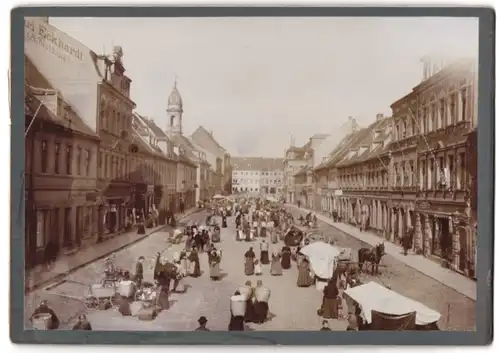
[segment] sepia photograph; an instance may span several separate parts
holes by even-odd
[[[479,19],[469,17],[24,17],[24,26],[24,244],[24,330],[143,331],[476,331],[477,227],[477,160]]]

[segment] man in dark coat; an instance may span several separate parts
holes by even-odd
[[[208,321],[205,316],[201,316],[198,320],[199,326],[195,331],[210,331],[207,327],[206,329],[206,325]]]
[[[402,240],[402,244],[404,252],[404,255],[407,256],[408,250],[411,249],[412,245],[413,233],[413,228],[409,228]]]
[[[142,283],[144,277],[143,264],[143,263],[145,259],[143,256],[140,256],[136,265],[135,276],[134,278],[136,283],[137,287],[140,287]]]

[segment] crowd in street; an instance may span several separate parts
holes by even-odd
[[[301,248],[316,240],[327,240],[316,233],[311,231],[317,227],[317,217],[311,213],[296,219],[284,208],[277,203],[258,198],[248,198],[214,200],[206,205],[209,212],[204,224],[192,222],[174,232],[172,239],[185,242],[182,251],[176,252],[170,260],[163,258],[161,252],[156,253],[156,261],[153,271],[154,284],[144,281],[144,256],[140,256],[137,261],[134,274],[114,268],[112,258],[107,259],[102,284],[117,283],[117,288],[127,288],[127,290],[118,290],[117,309],[123,316],[136,316],[138,310],[133,308],[137,302],[149,302],[145,315],[153,319],[160,311],[169,309],[169,296],[171,292],[181,293],[185,292],[184,277],[199,278],[202,274],[200,263],[202,255],[206,253],[209,266],[209,276],[214,282],[224,278],[221,272],[222,250],[216,247],[221,240],[221,228],[228,228],[229,218],[234,223],[236,232],[235,237],[237,242],[247,242],[249,246],[244,255],[243,268],[245,276],[260,276],[267,270],[276,280],[295,263],[298,269],[297,287],[304,288],[319,285],[323,291],[323,299],[317,311],[318,315],[326,319],[346,319],[346,308],[343,304],[342,293],[347,287],[358,284],[357,271],[337,270],[331,278],[321,278],[314,273],[306,256],[301,253]],[[262,279],[258,279],[253,287],[252,281],[248,280],[234,292],[230,299],[228,331],[245,330],[245,323],[264,324],[272,315],[269,307],[270,289],[265,286]],[[57,329],[59,325],[57,316],[45,300],[33,314],[31,319],[44,315],[50,319],[46,321],[46,329]],[[77,330],[92,330],[91,325],[82,314],[72,329]],[[351,317],[349,321],[348,330],[356,329],[361,323],[358,316],[355,320]],[[208,331],[206,317],[199,317],[199,331]],[[111,303],[99,304],[99,309],[108,309]],[[325,321],[321,330],[328,329],[328,321]]]

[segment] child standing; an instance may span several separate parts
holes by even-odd
[[[257,259],[255,262],[255,275],[258,276],[262,275],[262,270],[260,262]]]

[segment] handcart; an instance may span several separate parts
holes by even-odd
[[[106,309],[110,306],[114,307],[120,304],[119,303],[117,293],[117,288],[116,284],[111,285],[108,283],[106,284],[101,283],[97,284],[89,285],[87,294],[84,299],[85,306],[89,309]]]

